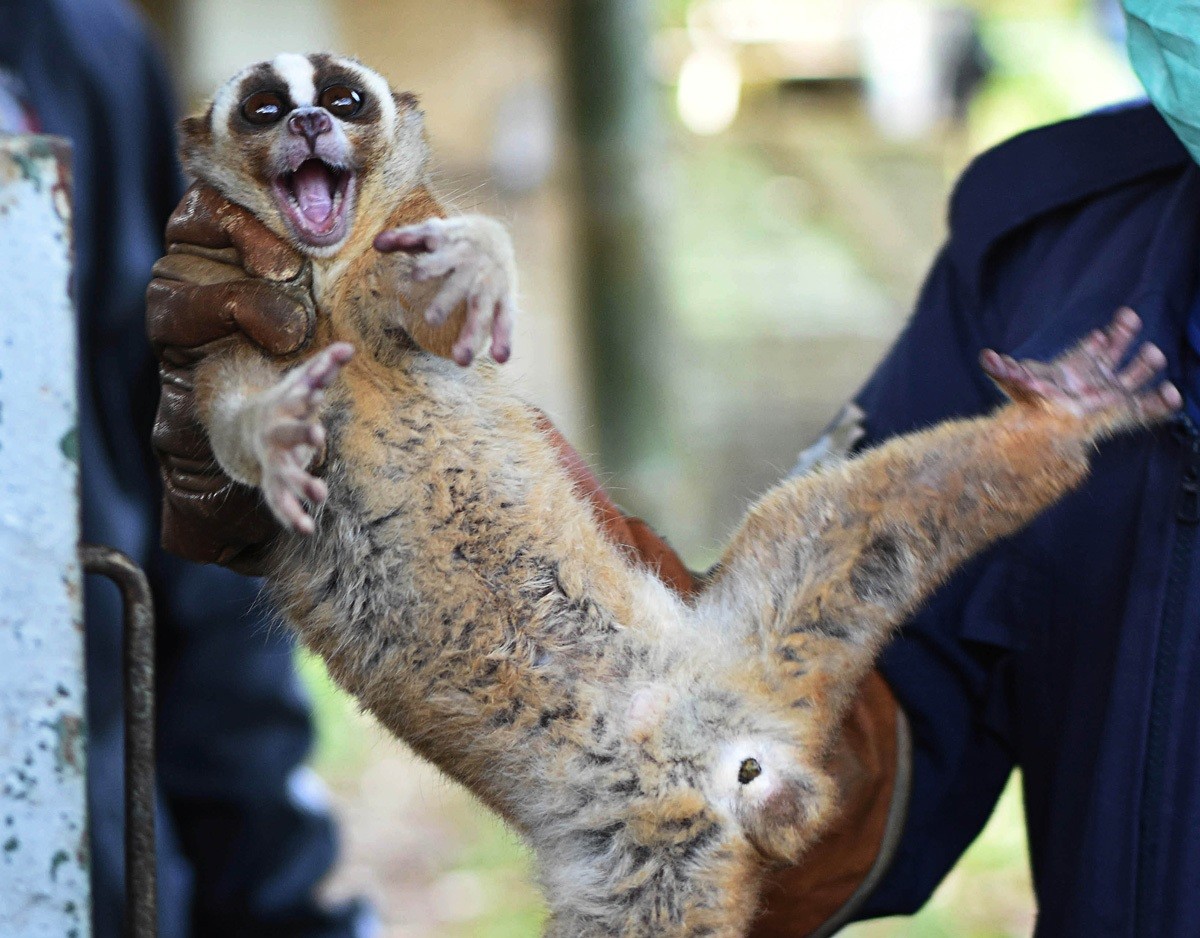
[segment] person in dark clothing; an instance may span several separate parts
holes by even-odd
[[[143,297],[151,266],[161,252],[163,224],[183,191],[175,156],[175,118],[169,82],[144,27],[129,7],[114,0],[0,0],[0,132],[41,131],[67,136],[73,144],[76,301],[79,312],[82,519],[84,540],[118,547],[144,567],[153,587],[159,631],[159,934],[166,938],[189,936],[348,936],[367,933],[368,911],[358,905],[326,910],[313,893],[335,858],[334,828],[320,801],[319,784],[302,765],[313,741],[309,705],[296,679],[289,639],[254,608],[258,583],[216,567],[200,567],[166,554],[158,547],[161,486],[149,439],[158,393],[156,363],[145,334]],[[120,935],[123,909],[121,677],[121,605],[114,587],[89,579],[86,590],[89,809],[94,931],[99,937]]]
[[[993,346],[1020,358],[1053,355],[1127,304],[1143,317],[1146,337],[1168,353],[1170,377],[1187,396],[1187,414],[1154,433],[1105,443],[1085,487],[956,577],[885,652],[880,668],[914,729],[915,774],[904,833],[889,873],[862,911],[865,916],[910,912],[920,907],[985,824],[1014,766],[1022,771],[1040,935],[1193,935],[1200,917],[1200,661],[1200,551],[1195,550],[1200,511],[1200,442],[1197,437],[1200,239],[1200,169],[1154,107],[1143,105],[1103,112],[1023,135],[980,158],[964,175],[951,201],[949,237],[904,334],[855,400],[866,414],[864,446],[946,419],[988,411],[1001,397],[977,368],[978,349]]]

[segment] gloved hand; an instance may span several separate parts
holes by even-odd
[[[193,382],[195,367],[205,356],[230,341],[250,341],[272,356],[298,352],[310,341],[315,321],[307,267],[303,258],[247,212],[208,188],[193,185],[167,223],[167,254],[156,263],[147,293],[147,327],[160,364],[161,394],[152,441],[160,463],[164,487],[162,542],[166,549],[197,562],[216,562],[245,573],[259,574],[263,552],[277,533],[277,525],[255,490],[234,482],[218,466],[196,413]]]

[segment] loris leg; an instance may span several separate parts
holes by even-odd
[[[744,622],[757,660],[764,660],[780,692],[818,727],[836,727],[838,714],[887,636],[959,564],[995,540],[1012,533],[1084,479],[1090,444],[1105,434],[1162,419],[1181,405],[1178,390],[1154,380],[1166,360],[1158,349],[1145,344],[1122,370],[1121,366],[1140,324],[1130,311],[1122,311],[1110,326],[1051,364],[1019,362],[985,351],[983,367],[1014,401],[989,418],[950,423],[887,444],[834,470],[778,486],[754,508],[728,551],[700,608],[718,622]]]
[[[444,325],[455,310],[466,304],[466,315],[450,353],[458,364],[466,366],[491,343],[492,356],[499,362],[505,362],[510,354],[516,290],[516,265],[511,240],[503,224],[485,216],[467,215],[448,218],[434,218],[419,224],[384,231],[375,238],[375,248],[381,252],[402,251],[415,256],[412,278],[418,284],[438,282],[436,292],[424,307],[422,320],[425,327],[435,330]],[[413,323],[414,335],[419,344],[429,347],[420,334],[422,323]]]
[[[245,349],[204,362],[198,375],[197,391],[201,412],[218,462],[231,477],[242,483],[259,487],[268,506],[285,528],[303,534],[312,534],[315,524],[302,503],[321,504],[328,495],[324,483],[308,472],[312,460],[324,445],[325,431],[318,418],[325,392],[354,352],[348,343],[335,343],[282,376],[276,365]]]

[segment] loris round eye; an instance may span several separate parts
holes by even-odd
[[[318,104],[335,116],[343,119],[354,116],[362,108],[362,95],[356,90],[348,86],[340,84],[335,84],[324,89],[319,97]]]
[[[757,778],[762,774],[762,769],[758,761],[753,758],[749,758],[742,761],[739,769],[738,778],[739,783],[745,785]]]
[[[285,106],[281,96],[275,92],[263,91],[251,95],[242,103],[241,110],[242,116],[249,122],[253,124],[264,125],[276,122],[285,114]]]

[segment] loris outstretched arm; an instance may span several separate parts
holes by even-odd
[[[466,366],[490,347],[493,359],[503,364],[511,354],[517,285],[516,263],[511,238],[502,223],[482,215],[443,216],[442,208],[425,189],[412,192],[391,214],[384,229],[351,261],[347,271],[338,278],[340,288],[327,300],[332,308],[343,309],[356,318],[359,333],[377,344],[376,351],[384,356],[394,340],[386,332],[398,324],[421,348]]]
[[[1134,313],[1123,309],[1106,332],[1097,332],[1053,363],[1019,362],[985,351],[982,366],[1013,401],[991,417],[943,424],[929,431],[897,439],[836,469],[784,484],[769,493],[752,512],[733,541],[702,604],[726,621],[747,622],[747,639],[791,701],[808,714],[818,739],[838,725],[840,712],[886,638],[959,564],[992,542],[1017,530],[1086,477],[1089,449],[1099,437],[1164,418],[1181,404],[1179,393],[1172,385],[1153,383],[1166,360],[1159,349],[1146,344],[1121,368],[1141,323]]]
[[[420,223],[389,228],[375,238],[374,247],[382,253],[397,251],[413,255],[411,282],[384,269],[379,272],[402,290],[407,328],[420,345],[437,352],[446,323],[459,327],[448,331],[457,336],[448,356],[465,367],[490,344],[492,357],[502,364],[511,355],[511,338],[517,286],[516,264],[511,240],[506,229],[498,221],[482,215],[466,215],[447,218],[432,218]]]
[[[260,488],[267,505],[286,528],[310,535],[315,527],[302,502],[319,505],[328,495],[324,482],[309,473],[310,464],[325,444],[325,430],[319,418],[326,390],[355,351],[348,343],[340,342],[330,346],[285,374],[283,367],[256,350],[238,343],[225,353],[211,356],[197,368],[197,400],[216,458],[226,473],[240,483]]]

